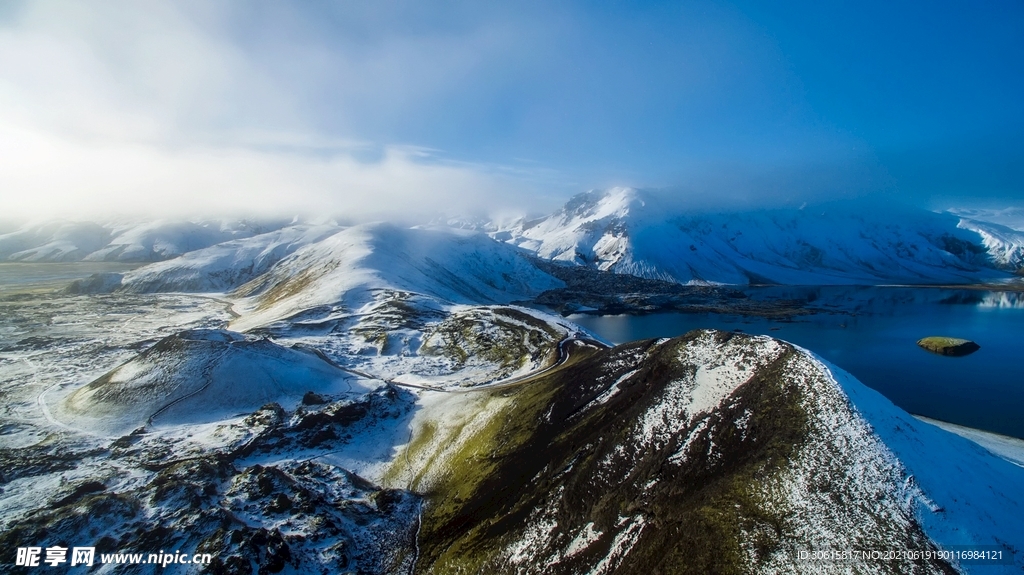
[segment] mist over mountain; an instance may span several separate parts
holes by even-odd
[[[492,224],[485,228],[494,238],[519,246],[543,258],[620,273],[681,283],[774,284],[958,283],[1003,277],[1020,267],[1022,237],[1018,231],[949,213],[937,213],[909,206],[887,204],[868,199],[821,202],[786,208],[746,210],[704,210],[687,208],[663,192],[616,188],[575,195],[562,209],[547,217]]]
[[[137,263],[165,260],[234,239],[246,238],[281,228],[288,224],[289,219],[268,219],[264,220],[224,218],[186,219],[155,218],[148,220],[122,221],[90,221],[61,219],[26,223],[0,235],[0,260],[30,262],[92,261]]]
[[[903,283],[912,284],[968,283],[1004,279],[1024,266],[1024,233],[1018,209],[933,211],[864,198],[811,203],[774,209],[710,210],[687,206],[665,191],[615,188],[577,194],[560,209],[544,217],[439,218],[418,232],[401,224],[354,226],[379,233],[430,236],[425,228],[464,230],[463,235],[484,234],[520,253],[564,264],[682,284],[773,284],[806,285]],[[0,236],[0,257],[7,261],[36,262],[81,261],[140,263],[165,262],[79,284],[74,288],[86,292],[119,290],[141,292],[232,290],[270,270],[294,252],[308,247],[329,260],[336,248],[314,247],[337,233],[357,234],[351,225],[305,223],[299,220],[160,220],[130,224],[62,221],[30,224]],[[476,250],[493,251],[492,241],[472,240]]]

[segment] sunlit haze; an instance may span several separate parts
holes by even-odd
[[[842,4],[806,2],[567,3],[379,2],[14,2],[0,6],[0,204],[4,217],[92,217],[218,213],[330,215],[357,219],[403,214],[549,210],[582,190],[620,185],[659,189],[695,206],[794,205],[810,200],[867,196],[937,207],[1020,205],[1024,197],[1024,5],[1019,2],[955,3],[858,2]]]

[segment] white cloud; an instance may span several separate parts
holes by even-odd
[[[443,161],[437,153],[389,142],[367,144],[344,129],[359,122],[357,101],[383,100],[374,108],[390,114],[421,95],[435,94],[446,80],[479,63],[481,53],[496,50],[492,32],[473,28],[458,38],[409,35],[382,38],[357,50],[338,50],[317,41],[287,42],[287,38],[252,44],[236,37],[259,30],[232,30],[238,21],[229,4],[192,3],[184,10],[174,2],[129,2],[87,3],[44,1],[25,4],[13,21],[0,26],[0,203],[6,216],[88,216],[217,212],[336,214],[357,217],[383,216],[388,213],[502,207],[511,204],[512,190],[527,187],[521,175],[491,167]],[[330,129],[319,127],[324,101],[334,93],[338,101]],[[302,26],[292,22],[274,28],[292,38],[302,35]]]
[[[3,203],[6,215],[51,215],[98,218],[117,215],[190,215],[198,213],[235,214],[293,214],[330,215],[359,218],[477,208],[479,197],[493,198],[496,207],[508,204],[514,183],[486,171],[425,161],[421,156],[399,148],[386,148],[379,160],[364,163],[345,153],[319,159],[306,155],[239,148],[191,146],[175,149],[125,142],[84,142],[30,130],[13,130],[9,126],[0,131],[0,189],[5,190]]]

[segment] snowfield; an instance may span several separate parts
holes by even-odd
[[[1024,506],[1020,496],[1020,485],[1024,485],[1024,468],[994,454],[974,442],[914,418],[845,372],[818,359],[823,370],[828,373],[876,438],[885,446],[904,469],[908,480],[918,487],[924,496],[916,501],[917,516],[929,537],[941,548],[950,549],[956,546],[987,546],[1005,550],[1014,557],[1013,565],[1003,567],[1004,572],[1019,572],[1024,566]],[[963,571],[985,573],[994,568],[963,564]]]
[[[1007,276],[994,268],[1015,266],[1020,254],[1019,234],[1005,228],[1001,236],[978,222],[973,224],[952,214],[941,214],[908,208],[890,207],[883,213],[866,207],[839,205],[801,209],[783,209],[733,213],[688,213],[666,204],[653,194],[629,188],[617,188],[606,191],[593,191],[573,197],[560,211],[540,220],[518,222],[507,226],[490,225],[492,236],[525,249],[544,258],[649,278],[684,283],[760,284],[769,283],[804,285],[906,283],[963,283]]]
[[[125,274],[115,289],[133,293],[174,292],[227,292],[261,275],[286,256],[307,245],[315,243],[339,231],[340,227],[331,225],[296,225],[242,239],[232,240],[189,252],[173,259],[152,264]]]
[[[116,437],[148,425],[160,426],[178,424],[215,422],[250,413],[269,403],[276,403],[293,410],[307,391],[325,395],[365,394],[384,384],[369,385],[313,354],[283,347],[266,340],[248,339],[237,333],[221,330],[191,330],[164,338],[138,356],[72,393],[52,411],[59,421],[85,431]]]
[[[269,272],[240,288],[237,294],[249,297],[235,309],[242,316],[232,323],[233,328],[242,331],[289,317],[304,311],[324,306],[340,306],[347,309],[356,309],[372,300],[372,291],[384,289],[401,290],[430,296],[449,303],[470,304],[507,303],[518,300],[527,300],[545,290],[563,286],[562,282],[537,269],[518,249],[492,241],[487,235],[477,232],[438,228],[403,228],[384,223],[354,226],[301,249],[276,264]]]

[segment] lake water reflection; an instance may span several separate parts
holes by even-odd
[[[1024,294],[960,289],[828,286],[749,288],[747,296],[760,299],[777,298],[806,301],[823,312],[784,321],[716,314],[665,313],[642,316],[611,316],[571,315],[570,319],[612,343],[655,337],[672,337],[700,327],[770,335],[809,349],[846,370],[910,413],[1022,438],[1024,437]],[[982,348],[968,357],[942,357],[922,350],[915,344],[919,338],[932,335],[942,335],[972,339]]]

